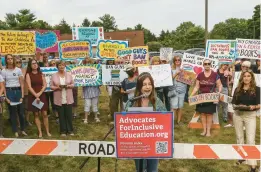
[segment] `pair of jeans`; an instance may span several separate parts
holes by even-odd
[[[122,95],[119,90],[115,90],[113,87],[112,94],[110,100],[110,113],[113,120],[114,122],[114,114],[115,112],[119,112],[119,104],[120,106],[122,111],[123,106],[122,108],[123,105],[122,100]]]
[[[188,103],[189,92],[190,86],[191,85],[187,85],[187,88],[184,100],[184,102],[187,102]]]
[[[143,159],[143,170],[142,168],[143,172],[146,168],[146,172],[158,172],[158,166],[159,160],[157,159]],[[135,159],[136,172],[139,172],[140,163],[140,159]]]
[[[165,106],[168,112],[169,110],[170,112],[170,101],[168,96],[169,88],[167,87],[163,87],[163,92],[164,98]]]
[[[25,127],[24,110],[24,108],[23,103],[13,106],[10,106],[12,105],[8,104],[8,108],[11,122],[12,130],[14,132],[18,132],[17,125],[17,114],[19,119],[20,125],[21,132],[22,131],[24,131]]]
[[[233,116],[233,120],[235,128],[237,141],[237,144],[244,144],[255,145],[256,126],[256,111],[240,111],[236,110],[233,112],[235,112]],[[247,160],[247,164],[250,165],[256,166],[257,165],[257,161],[255,160]],[[246,142],[245,144],[244,137],[244,132],[243,128],[245,125],[246,137]]]
[[[218,104],[218,110],[219,112],[221,107],[222,109],[223,120],[227,120],[228,116],[228,103],[222,102],[220,101]],[[223,87],[222,90],[222,92],[220,93],[227,95],[228,95],[228,88],[227,87]]]
[[[73,133],[73,129],[72,118],[73,120],[72,113],[72,104],[62,104],[62,106],[56,106],[58,113],[59,117],[60,131],[61,134],[69,134]]]
[[[19,119],[21,130],[22,131],[24,131],[25,127],[24,111],[24,107],[23,103],[20,103],[20,104],[12,106],[9,104],[8,103],[8,108],[13,132],[18,132],[17,125],[17,114]],[[6,88],[6,94],[8,99],[12,102],[19,102],[22,96],[22,94],[21,89],[17,88]]]

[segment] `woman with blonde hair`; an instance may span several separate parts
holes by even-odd
[[[187,85],[181,82],[177,81],[175,79],[177,75],[179,75],[182,70],[180,69],[181,65],[181,59],[179,56],[175,56],[173,59],[172,68],[173,86],[169,87],[169,92],[168,96],[170,100],[170,103],[171,109],[174,113],[177,118],[177,124],[179,124],[181,120],[182,116],[182,109],[184,105],[184,101],[187,88]]]
[[[234,93],[232,102],[234,109],[234,114],[233,118],[236,134],[237,140],[237,144],[245,144],[244,137],[244,131],[243,127],[245,126],[246,134],[246,144],[255,145],[256,127],[256,111],[260,109],[260,88],[256,86],[255,78],[253,72],[249,70],[245,70],[247,71],[242,71],[239,81],[238,87],[236,89]],[[255,172],[256,171],[257,161],[255,160],[247,160],[247,164],[251,166],[251,172]],[[240,164],[243,161],[239,161]]]

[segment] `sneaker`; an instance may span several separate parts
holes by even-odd
[[[74,133],[70,133],[70,136],[74,136]]]
[[[15,132],[15,136],[16,138],[20,136],[19,135],[18,132]]]
[[[87,119],[83,119],[84,124],[88,124],[88,123]]]
[[[235,127],[231,124],[228,124],[224,126],[224,128]]]
[[[66,137],[66,134],[62,134],[59,136],[63,137]]]
[[[108,124],[113,125],[114,125],[114,122],[111,122]]]
[[[95,122],[98,123],[100,122],[100,120],[97,116],[97,118],[95,118]]]
[[[77,115],[75,114],[74,113],[73,118],[76,119]]]
[[[25,136],[27,136],[27,133],[24,131],[22,131],[21,134]]]

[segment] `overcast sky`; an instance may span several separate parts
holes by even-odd
[[[0,6],[0,20],[4,20],[5,14],[8,13],[15,13],[20,9],[26,8],[31,10],[38,18],[46,21],[52,25],[58,24],[63,17],[71,25],[74,23],[80,25],[85,17],[92,21],[97,19],[104,14],[107,13],[115,17],[119,29],[123,29],[129,27],[133,27],[139,23],[153,32],[158,35],[162,29],[164,30],[168,29],[173,30],[181,23],[187,21],[191,21],[197,25],[200,25],[204,27],[204,4],[205,0],[39,0],[0,0],[3,1]],[[232,17],[239,18],[252,18],[254,8],[259,2],[259,0],[209,0],[209,29],[212,29],[215,24]]]

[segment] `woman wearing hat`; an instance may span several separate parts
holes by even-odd
[[[128,78],[126,78],[122,81],[121,88],[121,92],[123,95],[123,106],[125,109],[126,104],[128,100],[129,99],[134,97],[134,93],[136,86],[137,82],[136,77],[134,74],[135,74],[135,68],[130,64],[128,64],[125,70],[126,74],[127,72]]]

